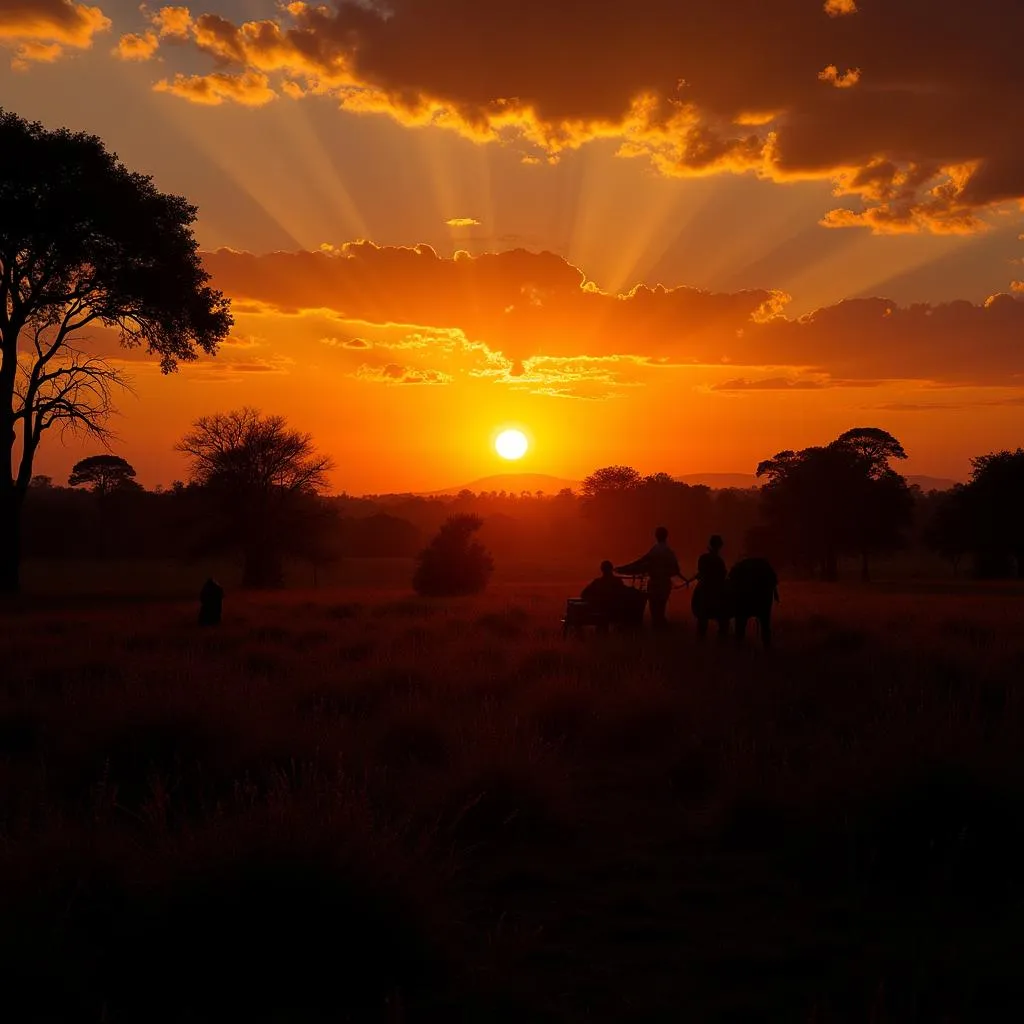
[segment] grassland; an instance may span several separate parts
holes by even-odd
[[[566,587],[502,585],[478,599],[427,602],[394,589],[342,588],[255,597],[229,593],[222,628],[199,630],[192,601],[31,597],[4,608],[0,656],[0,982],[11,1021],[664,1021],[962,1021],[1019,1019],[1024,840],[1024,589],[964,585],[843,588],[784,586],[774,652],[698,645],[678,599],[672,636],[561,641],[556,628]]]

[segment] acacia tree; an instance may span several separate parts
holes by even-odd
[[[756,475],[767,480],[762,492],[762,512],[773,546],[785,551],[793,563],[812,562],[819,564],[825,580],[837,580],[839,556],[851,554],[860,555],[862,578],[868,579],[870,554],[899,547],[912,516],[913,500],[905,479],[889,466],[889,460],[907,458],[897,438],[878,428],[854,428],[827,445],[796,451],[786,450],[759,464]]]
[[[112,491],[133,486],[138,487],[135,483],[136,471],[127,461],[120,457],[112,455],[98,455],[85,458],[75,464],[69,477],[69,485],[73,487],[86,485],[102,500]]]
[[[325,490],[332,460],[316,451],[311,435],[289,427],[284,417],[263,414],[249,407],[200,418],[175,448],[189,460],[191,482],[202,488],[212,499],[216,520],[211,524],[221,545],[239,548],[243,558],[243,585],[250,587],[279,586],[283,581],[283,556],[291,552],[305,552],[303,529],[309,514],[309,499]]]
[[[63,129],[51,131],[0,109],[0,427],[0,437],[8,453],[8,469],[0,473],[0,592],[18,589],[21,515],[42,435],[52,428],[82,432],[105,442],[114,391],[128,383],[113,363],[83,348],[86,328],[106,327],[125,348],[146,347],[167,374],[202,351],[212,354],[232,326],[227,299],[208,285],[192,229],[198,211],[181,197],[160,193],[149,177],[130,172],[96,137]]]

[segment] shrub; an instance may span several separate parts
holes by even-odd
[[[493,570],[493,560],[484,547],[471,537],[482,527],[482,521],[478,516],[462,514],[450,516],[427,547],[419,554],[412,584],[418,594],[433,596],[449,596],[475,594],[484,590]]]

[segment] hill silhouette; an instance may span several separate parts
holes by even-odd
[[[580,482],[544,474],[534,473],[505,473],[484,477],[461,485],[428,492],[428,496],[437,496],[454,495],[463,490],[467,490],[477,493],[497,491],[519,494],[524,491],[532,493],[539,491],[549,494],[555,494],[565,488],[578,489]]]

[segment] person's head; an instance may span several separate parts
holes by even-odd
[[[718,552],[722,548],[724,543],[722,537],[716,534],[711,536],[709,540],[709,549],[714,552]]]
[[[668,530],[663,526],[658,526],[655,531],[655,540],[660,543],[665,543],[668,538]]]
[[[608,560],[601,561],[600,569],[603,576],[609,576],[613,574],[614,566],[612,562]]]

